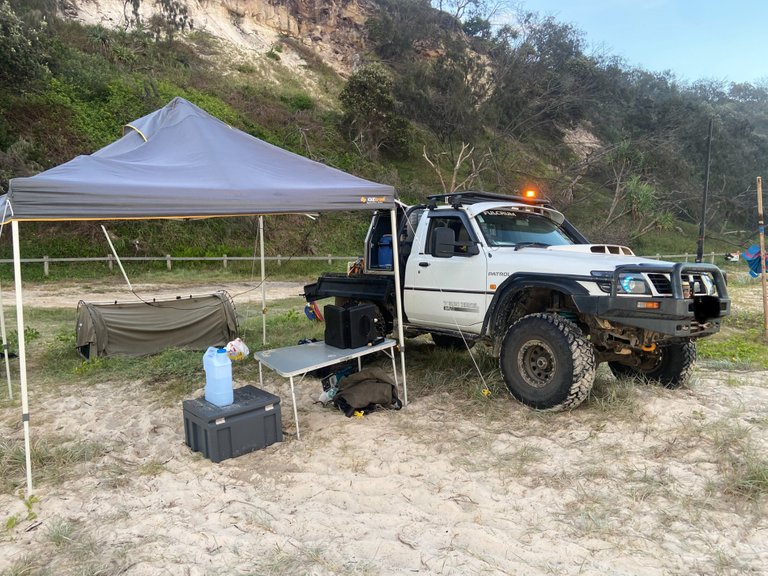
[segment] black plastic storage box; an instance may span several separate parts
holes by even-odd
[[[249,385],[234,389],[234,403],[220,408],[202,398],[183,401],[184,424],[186,444],[194,451],[202,452],[204,456],[214,462],[219,462],[266,447],[283,439],[281,420],[280,398],[256,387]]]
[[[329,304],[324,307],[325,327],[324,339],[325,343],[331,346],[344,349],[361,347],[375,340],[378,336],[376,325],[376,306],[371,304],[358,304],[341,307]]]

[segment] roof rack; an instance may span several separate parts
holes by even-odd
[[[517,202],[525,204],[551,207],[551,205],[547,200],[535,198],[524,198],[520,196],[512,196],[479,191],[462,191],[452,193],[433,195],[428,196],[427,199],[431,201],[431,204],[436,206],[438,200],[442,200],[455,207],[474,204],[479,202],[496,201]]]

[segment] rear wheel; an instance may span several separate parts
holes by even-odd
[[[538,313],[525,316],[508,328],[502,342],[500,360],[500,366],[506,385],[513,396],[526,405],[539,409],[561,410],[573,408],[586,399],[594,381],[596,365],[593,347],[575,324],[557,315]]]
[[[474,345],[474,341],[469,340],[465,340],[459,337],[436,333],[430,333],[433,343],[440,348],[456,350],[462,350],[472,348]]]
[[[696,346],[694,341],[688,341],[681,343],[674,343],[658,347],[654,352],[642,353],[639,366],[632,366],[615,362],[608,363],[613,374],[617,377],[639,377],[658,383],[668,388],[677,388],[683,385],[690,375],[692,371],[696,356]]]

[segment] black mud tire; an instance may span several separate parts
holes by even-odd
[[[641,365],[636,367],[616,362],[609,362],[609,367],[616,378],[633,377],[659,384],[670,389],[679,388],[687,381],[691,374],[696,357],[696,345],[693,340],[680,343],[674,343],[663,346],[659,346],[655,352],[645,354]]]
[[[573,322],[554,314],[537,313],[525,316],[508,328],[502,342],[499,362],[501,371],[510,393],[521,402],[536,409],[556,411],[575,408],[587,398],[594,382],[596,367],[594,350],[590,342]]]
[[[435,345],[440,348],[452,350],[461,350],[470,349],[475,345],[474,341],[468,340],[466,342],[460,337],[458,337],[442,334],[432,332],[430,335]]]

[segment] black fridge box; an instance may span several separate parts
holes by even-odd
[[[283,439],[281,420],[280,398],[256,387],[249,385],[234,389],[234,403],[220,408],[202,398],[183,401],[184,424],[186,444],[194,451],[202,452],[204,456],[215,463],[266,447]]]
[[[336,348],[356,348],[364,346],[378,337],[378,332],[376,326],[376,306],[371,304],[359,304],[343,307],[328,304],[324,308],[325,330],[324,337],[325,343]]]

